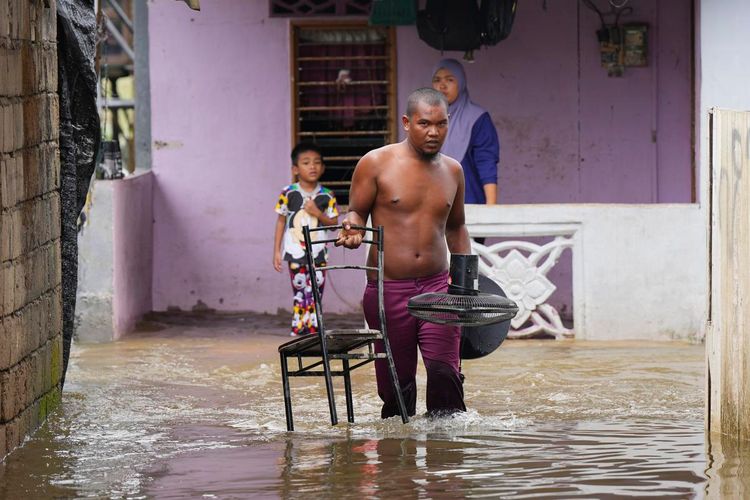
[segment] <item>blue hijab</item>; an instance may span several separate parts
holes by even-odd
[[[441,69],[445,69],[454,75],[458,81],[459,93],[455,101],[449,105],[449,126],[447,138],[441,150],[443,154],[450,156],[461,163],[469,147],[472,129],[476,121],[487,111],[473,102],[469,99],[469,93],[466,83],[466,78],[463,66],[457,60],[447,58],[440,61],[435,67],[432,73],[432,77]]]

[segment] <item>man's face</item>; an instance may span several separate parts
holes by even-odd
[[[439,152],[445,140],[448,130],[448,116],[446,107],[442,104],[434,105],[429,105],[424,102],[420,101],[411,117],[403,116],[402,121],[405,130],[410,144],[423,154],[427,156],[433,156]]]

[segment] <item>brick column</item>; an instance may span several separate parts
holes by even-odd
[[[0,0],[0,460],[43,422],[47,415],[60,401],[62,368],[62,328],[60,218],[59,108],[57,74],[56,0]]]

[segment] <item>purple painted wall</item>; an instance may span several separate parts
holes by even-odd
[[[283,283],[270,266],[276,192],[289,178],[288,152],[290,141],[288,32],[287,21],[266,19],[267,3],[238,0],[204,2],[201,12],[190,11],[181,1],[161,0],[149,4],[152,107],[153,169],[156,175],[154,194],[154,242],[153,309],[164,310],[171,306],[189,309],[200,301],[218,309],[275,311],[277,307],[288,307],[288,293],[281,293]]]
[[[153,228],[153,174],[149,172],[114,182],[113,197],[113,268],[113,325],[116,338],[135,329],[136,322],[140,320],[144,314],[152,310],[152,282],[153,262],[151,253],[143,250],[153,248],[152,232]]]
[[[289,31],[288,20],[267,18],[268,3],[233,0],[205,1],[201,12],[189,11],[181,1],[157,0],[149,3],[154,188],[154,236],[153,309],[164,310],[171,306],[187,309],[202,304],[222,310],[249,310],[273,312],[290,307],[288,278],[271,270],[271,251],[274,220],[273,208],[279,189],[288,182],[290,137]],[[575,0],[549,2],[545,12],[540,1],[521,5],[512,36],[497,46],[476,53],[476,63],[466,66],[472,97],[490,111],[501,136],[501,202],[506,203],[612,202],[690,202],[691,136],[690,25],[689,0],[630,0],[636,14],[624,20],[650,23],[650,65],[646,68],[629,68],[622,79],[609,78],[599,65],[596,37],[598,18]],[[418,40],[414,26],[397,29],[399,107],[412,89],[429,84],[431,68],[441,55]],[[352,311],[358,305],[362,281],[333,275],[326,302],[327,311]],[[331,260],[358,259],[360,254],[336,252]]]
[[[594,202],[617,203],[691,202],[691,27],[689,0],[630,0],[634,13],[622,21],[649,23],[649,66],[645,68],[626,68],[624,77],[611,79],[600,65],[596,33],[600,23],[597,15],[574,0],[549,2],[545,12],[541,2],[524,2],[519,8],[511,37],[499,44],[475,53],[475,63],[465,65],[471,98],[490,112],[501,139],[500,203],[541,203]],[[441,58],[440,53],[420,41],[413,27],[398,28],[399,108],[403,108],[410,90],[428,84],[433,65]],[[452,52],[445,55],[459,59],[463,54]]]

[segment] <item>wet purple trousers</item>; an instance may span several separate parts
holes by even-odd
[[[448,414],[466,410],[463,399],[463,388],[459,372],[460,331],[458,327],[429,323],[412,317],[407,310],[407,303],[411,297],[428,292],[446,292],[448,285],[448,271],[424,278],[384,281],[384,304],[387,332],[408,414],[413,416],[416,411],[416,390],[417,349],[421,352],[427,374],[426,403],[428,413],[432,415]],[[378,393],[384,403],[381,413],[383,419],[399,414],[397,400],[389,377],[387,361],[382,358],[375,361]],[[379,328],[380,323],[378,314],[377,285],[376,281],[369,281],[363,297],[363,305],[366,319],[371,328]],[[378,352],[383,352],[382,341],[376,348]]]

